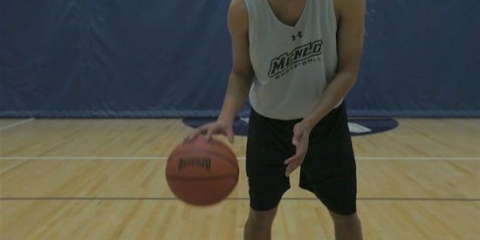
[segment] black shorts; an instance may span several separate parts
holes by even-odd
[[[294,171],[300,171],[300,187],[314,193],[331,212],[343,215],[349,215],[356,212],[356,196],[357,192],[356,177],[356,166],[347,119],[345,102],[333,110],[318,123],[310,133],[309,147],[302,166]],[[292,144],[293,128],[301,119],[284,121],[268,118],[260,115],[253,108],[250,114],[246,158],[246,169],[248,178],[250,201],[250,206],[253,210],[260,211],[271,210],[278,205],[283,195],[290,187],[290,180],[285,176],[286,166],[283,162],[295,154],[295,148]]]

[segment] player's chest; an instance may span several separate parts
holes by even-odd
[[[286,3],[282,3],[278,1],[272,0],[266,0],[273,14],[279,22],[288,26],[295,26],[299,21],[306,10],[308,6],[307,2],[311,0],[305,0],[293,1]]]

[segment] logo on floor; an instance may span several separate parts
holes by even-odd
[[[398,126],[398,122],[392,118],[351,118],[348,123],[349,129],[352,136],[358,136],[363,135],[374,134],[388,131],[394,129]],[[235,135],[245,136],[247,135],[249,118],[237,118],[233,125],[234,129]],[[205,124],[215,121],[215,118],[184,118],[183,120],[184,124],[193,128],[196,128]]]

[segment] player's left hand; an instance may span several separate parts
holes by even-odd
[[[285,174],[287,178],[288,176],[303,163],[306,154],[308,149],[310,129],[306,127],[303,122],[298,122],[294,127],[293,131],[294,137],[293,135],[292,143],[296,148],[296,154],[288,159],[284,162],[287,166]]]

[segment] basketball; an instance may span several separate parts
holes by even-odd
[[[221,142],[214,139],[207,141],[203,137],[198,137],[194,140],[189,142],[183,142],[174,149],[169,156],[166,167],[166,180],[171,191],[182,201],[189,204],[199,206],[206,206],[218,203],[226,198],[232,191],[238,182],[239,168],[236,156],[228,146]]]

